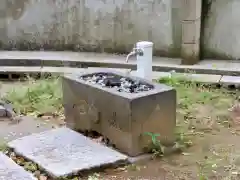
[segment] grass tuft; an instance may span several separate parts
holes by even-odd
[[[6,100],[13,104],[14,109],[20,114],[27,115],[31,114],[32,115],[36,115],[36,116],[47,113],[53,113],[58,114],[62,112],[62,90],[60,80],[59,78],[50,78],[46,79],[43,79],[35,81],[36,80],[30,80],[28,84],[20,88],[14,89],[8,92],[4,98]]]

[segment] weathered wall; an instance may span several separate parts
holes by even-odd
[[[203,48],[205,57],[225,59],[240,59],[240,19],[239,21],[240,15],[240,10],[239,12],[240,4],[240,0],[213,0],[213,3],[208,14],[208,18],[205,23],[204,38]]]
[[[140,40],[149,40],[154,42],[155,52],[157,54],[169,56],[180,56],[181,38],[181,16],[183,9],[181,4],[181,0],[0,0],[0,48],[4,49],[37,50],[41,48],[49,50],[72,50],[89,51],[120,52],[126,52],[130,51],[134,43]],[[212,58],[236,59],[240,59],[240,21],[238,20],[240,16],[240,0],[212,0],[213,2],[204,25],[204,35],[202,44],[204,56]]]
[[[3,28],[0,32],[1,34],[2,48],[11,48],[15,46],[18,49],[40,49],[39,45],[44,45],[44,49],[70,49],[90,51],[121,52],[125,52],[130,50],[135,42],[142,40],[150,40],[154,42],[155,48],[155,52],[163,55],[178,56],[180,52],[181,32],[180,1],[170,0],[0,0],[0,7],[7,7],[2,9],[0,21]]]

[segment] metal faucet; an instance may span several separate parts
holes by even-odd
[[[126,58],[126,63],[128,63],[130,57],[133,56],[140,55],[138,56],[143,56],[144,52],[145,51],[141,48],[133,48],[132,52],[129,53]]]

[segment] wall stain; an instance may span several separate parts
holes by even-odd
[[[144,40],[149,40],[154,42],[154,54],[165,56],[172,56],[173,52],[171,28],[171,24],[166,23],[168,16],[167,11],[171,11],[170,3],[166,0],[165,1],[157,0],[148,1],[142,0],[66,0],[8,0],[7,9],[8,18],[16,20],[11,22],[12,26],[6,25],[6,28],[13,28],[10,35],[8,33],[8,41],[4,41],[1,49],[12,50],[12,49],[25,50],[61,50],[84,51],[91,52],[128,53],[137,41]],[[34,16],[34,21],[29,23],[27,16]],[[40,9],[45,6],[44,12]],[[19,23],[25,25],[18,26]],[[176,47],[174,51],[179,51]],[[25,14],[24,18],[20,18]]]
[[[28,4],[30,0],[8,0],[7,3],[7,16],[13,18],[11,19],[17,20],[21,18],[21,17],[24,13],[26,5]]]

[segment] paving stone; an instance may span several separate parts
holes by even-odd
[[[0,105],[0,117],[6,117],[7,115],[6,111],[4,107]]]
[[[184,77],[189,80],[196,81],[194,82],[209,83],[219,83],[220,80],[222,76],[220,75],[203,74],[199,74],[183,73],[175,73],[173,74],[177,76],[178,77]],[[170,77],[172,76],[171,72],[159,72],[153,71],[152,74],[152,78],[155,79],[159,79],[165,77]],[[136,71],[132,71],[131,73],[132,75],[136,75]]]
[[[219,83],[221,79],[222,76],[220,75],[203,74],[192,74],[188,73],[190,74],[182,74],[183,75],[187,78],[187,79],[192,80],[196,82],[207,83]],[[180,75],[181,75],[180,73],[176,73]]]
[[[56,65],[76,67],[77,65],[94,66],[99,66],[121,68],[136,68],[136,58],[133,58],[129,63],[125,63],[126,55],[117,55],[101,53],[67,52],[51,52],[41,51],[37,52],[21,51],[1,51],[0,58],[0,66],[19,66],[20,70],[23,64],[26,66],[40,66],[43,64],[48,65],[52,65],[52,61],[60,61],[53,64]],[[201,60],[198,64],[192,65],[187,66],[181,65],[181,59],[168,58],[158,57],[153,57],[153,71],[166,71],[175,70],[179,72],[185,72],[186,69],[202,74],[218,74],[227,75],[231,74],[238,75],[240,74],[240,63],[235,60],[230,60],[226,61],[220,60]],[[0,71],[2,72],[7,69],[1,67]],[[19,67],[15,67],[16,71],[18,71],[17,68]]]
[[[155,72],[157,71],[154,72],[153,70],[152,75],[153,77],[151,78],[155,79],[166,78],[171,77],[171,72]]]
[[[111,164],[116,163],[120,161],[127,161],[127,156],[126,156],[107,147],[97,143],[82,135],[65,127],[43,132],[38,134],[34,134],[9,142],[8,146],[14,149],[18,153],[23,156],[33,161],[48,172],[48,173],[54,177],[60,177],[73,174],[79,171],[86,170],[93,168]]]
[[[12,160],[4,154],[0,152],[0,180],[37,180],[33,175],[26,171],[20,166],[19,166]]]
[[[221,84],[225,86],[234,85],[237,87],[240,87],[240,76],[223,76],[220,81]]]

